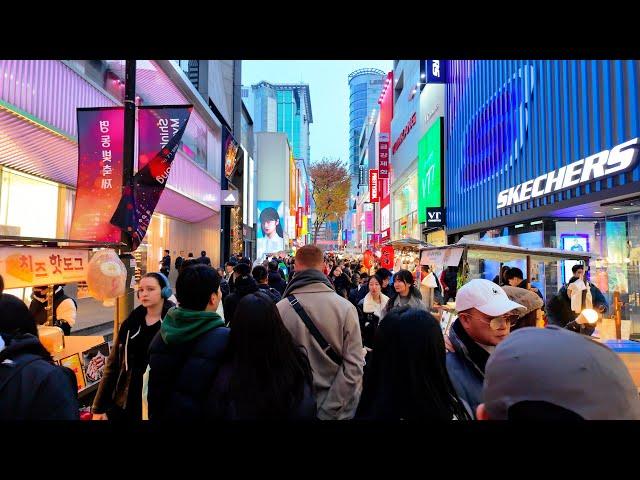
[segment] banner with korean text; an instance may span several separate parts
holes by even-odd
[[[193,105],[154,107],[143,107],[139,108],[138,170],[130,184],[123,188],[122,198],[111,220],[112,224],[117,226],[126,233],[132,246],[132,251],[136,250],[145,236],[154,211],[167,182],[173,161],[181,142]]]
[[[4,287],[7,289],[58,284],[64,284],[86,280],[88,268],[88,251],[62,248],[6,247],[0,247],[0,274],[4,281]]]
[[[76,197],[69,239],[103,242],[120,242],[120,229],[109,223],[121,197],[123,178],[123,155],[124,111],[123,107],[107,107],[103,108],[77,108],[78,136],[78,171]]]

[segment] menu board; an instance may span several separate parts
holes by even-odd
[[[76,377],[77,383],[77,387],[78,391],[85,388],[86,383],[83,375],[83,371],[79,356],[77,353],[70,356],[60,359],[60,365],[66,367],[70,368],[74,373]]]

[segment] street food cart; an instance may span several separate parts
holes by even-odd
[[[89,262],[93,253],[100,249],[109,248],[120,251],[127,246],[123,243],[103,243],[63,239],[58,239],[0,236],[0,274],[3,278],[6,290],[48,285],[47,300],[47,324],[38,327],[39,335],[42,343],[52,355],[55,362],[71,368],[76,375],[78,386],[78,394],[81,404],[97,390],[109,352],[109,347],[103,336],[64,336],[61,329],[53,325],[53,285],[86,281]]]
[[[422,248],[432,248],[432,245],[417,239],[411,238],[403,238],[405,239],[394,240],[385,242],[382,247],[382,254],[387,256],[386,249],[393,248],[392,260],[387,264],[393,264],[393,268],[388,268],[396,272],[401,269],[409,270],[414,276],[419,283],[420,279],[420,260],[420,253]]]
[[[588,252],[568,251],[552,248],[528,248],[516,246],[500,245],[475,240],[462,240],[455,244],[439,247],[422,247],[420,253],[420,263],[441,270],[449,266],[458,267],[458,289],[472,278],[480,278],[480,273],[472,273],[471,265],[474,261],[489,260],[500,262],[500,273],[503,264],[516,260],[526,260],[525,279],[531,279],[535,263],[549,263],[570,260],[582,262],[587,268],[590,260],[594,255]],[[592,338],[604,343],[617,353],[626,365],[636,385],[640,388],[640,343],[629,340],[630,321],[621,319],[621,305],[615,300],[610,309],[609,318],[605,317],[598,320],[596,330]],[[443,331],[447,332],[456,317],[455,302],[443,307],[442,323]],[[551,290],[555,294],[561,285],[556,282],[557,288]]]

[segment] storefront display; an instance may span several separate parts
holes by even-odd
[[[413,173],[402,186],[397,189],[392,195],[393,203],[393,216],[394,220],[392,230],[392,238],[396,240],[404,238],[420,238],[418,216],[417,173]]]

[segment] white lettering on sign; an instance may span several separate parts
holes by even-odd
[[[438,60],[433,60],[432,63],[432,75],[439,78],[440,76],[440,61]]]
[[[558,192],[582,184],[631,169],[637,164],[640,150],[640,136],[616,146],[610,150],[606,150],[576,161],[528,181],[500,192],[497,199],[497,209],[501,209],[511,205],[514,205],[552,193]]]

